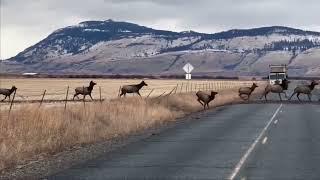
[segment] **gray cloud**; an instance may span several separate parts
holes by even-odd
[[[203,32],[214,32],[236,28],[249,28],[262,26],[277,25],[289,26],[299,28],[320,31],[320,15],[317,8],[320,7],[320,1],[316,0],[220,0],[121,0],[49,0],[1,0],[1,58],[7,58],[14,55],[44,38],[56,29],[70,25],[73,25],[86,20],[102,20],[111,19],[124,21],[128,21],[155,28],[177,31],[188,30],[193,30]]]

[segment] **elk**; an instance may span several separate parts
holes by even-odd
[[[286,99],[287,97],[287,93],[286,95],[285,90],[288,90],[288,86],[290,82],[286,79],[282,80],[281,84],[273,84],[275,85],[268,84],[265,89],[263,94],[260,99],[264,96],[266,101],[267,101],[267,96],[270,92],[273,93],[277,93],[279,95],[280,101],[282,101],[281,94],[285,94]]]
[[[141,97],[140,93],[139,92],[140,89],[144,86],[148,86],[143,80],[141,83],[133,85],[124,85],[121,89],[121,94],[119,96],[121,97],[123,94],[125,98],[126,94],[127,93],[135,93],[139,95]]]
[[[320,83],[315,82],[317,81],[312,81],[310,85],[300,85],[295,88],[293,93],[289,99],[290,101],[292,97],[296,94],[297,97],[299,101],[301,101],[299,97],[301,93],[304,94],[306,94],[308,97],[310,102],[311,100],[311,92],[314,90],[315,86],[319,84]]]
[[[196,94],[197,98],[198,97],[197,101],[204,107],[204,111],[207,105],[208,110],[209,108],[209,103],[213,100],[215,99],[215,95],[219,94],[217,93],[219,92],[211,91],[211,95],[207,94],[206,93],[202,91],[198,91]]]
[[[92,96],[91,95],[93,88],[97,83],[96,83],[92,81],[91,80],[88,87],[79,87],[75,88],[75,93],[73,97],[73,101],[76,96],[79,99],[78,95],[80,94],[83,95],[83,99],[85,99],[85,96],[88,95],[89,95],[92,100],[93,100]]]
[[[4,101],[7,97],[9,97],[9,101],[10,101],[10,97],[12,93],[16,91],[18,89],[14,86],[13,85],[11,89],[0,88],[0,94],[4,95],[6,97],[2,100],[0,101]]]
[[[247,97],[247,99],[248,101],[252,93],[258,86],[256,83],[253,83],[251,87],[243,87],[239,88],[239,97],[242,98],[242,95],[246,95]]]

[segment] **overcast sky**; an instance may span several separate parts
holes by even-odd
[[[275,25],[287,26],[309,30],[320,31],[320,15],[319,10],[320,4],[320,0],[1,0],[1,49],[0,58],[3,59],[13,56],[30,46],[41,40],[57,29],[67,26],[77,24],[82,21],[91,20],[103,20],[112,19],[118,21],[127,21],[158,29],[177,31],[191,30],[210,33],[237,28],[246,28]]]

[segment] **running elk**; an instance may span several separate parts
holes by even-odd
[[[133,85],[126,85],[121,88],[121,91],[120,98],[123,94],[125,98],[126,94],[127,93],[135,93],[139,95],[141,98],[141,96],[139,92],[140,89],[144,86],[148,86],[143,80],[141,83]]]
[[[6,97],[1,101],[3,101],[8,97],[9,97],[9,101],[10,101],[10,97],[12,93],[16,91],[18,89],[14,86],[13,85],[11,89],[0,88],[0,94],[4,95]]]
[[[218,93],[213,91],[211,91],[211,95],[209,95],[202,91],[198,91],[196,94],[196,95],[198,98],[197,100],[204,108],[205,109],[207,105],[208,110],[209,108],[209,103],[213,100],[215,99],[215,95],[219,94]]]
[[[252,93],[258,86],[256,83],[253,83],[251,87],[243,87],[239,88],[239,96],[241,99],[244,94],[245,96],[246,94],[247,98],[248,101]]]
[[[311,92],[314,90],[315,86],[319,84],[320,83],[315,82],[317,81],[312,81],[310,85],[300,85],[295,88],[293,93],[289,99],[290,101],[292,97],[296,94],[297,97],[299,101],[301,101],[299,97],[301,93],[304,94],[306,94],[308,97],[310,102],[311,100]]]
[[[93,88],[96,84],[95,82],[91,81],[90,82],[90,83],[88,87],[78,87],[75,89],[75,93],[73,99],[73,101],[76,96],[79,99],[78,95],[80,94],[83,95],[83,99],[85,99],[85,96],[88,95],[89,95],[92,100],[93,100],[92,96],[91,95]]]
[[[262,99],[263,95],[264,96],[266,101],[267,101],[267,96],[270,92],[273,93],[277,93],[279,95],[280,101],[282,101],[281,94],[285,94],[286,99],[287,97],[287,93],[286,95],[285,90],[288,90],[288,86],[290,82],[286,79],[285,79],[283,80],[282,80],[281,84],[275,84],[273,85],[269,84],[267,85],[263,94],[260,99]]]

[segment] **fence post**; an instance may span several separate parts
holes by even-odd
[[[101,89],[101,86],[99,86],[99,93],[100,97],[99,95],[100,101],[101,104],[102,102]]]
[[[176,86],[174,94],[176,94],[178,87],[178,83],[177,86]]]
[[[183,86],[183,82],[181,85],[180,92],[181,94],[182,92]]]
[[[188,91],[188,87],[189,83],[187,83],[186,86],[186,94]]]
[[[83,103],[85,108],[85,90],[84,92],[85,89],[83,85]]]
[[[193,89],[192,88],[192,82],[191,85],[191,89],[190,87],[191,91],[190,91],[191,93]]]
[[[9,110],[9,116],[13,105],[13,103],[15,98],[16,92],[18,90],[15,90],[12,101],[11,102]]]
[[[40,102],[39,108],[40,108],[44,99],[45,93],[46,95],[46,90],[44,90],[42,98]]]
[[[154,90],[153,88],[151,91],[147,96],[147,99],[149,97]]]
[[[173,92],[175,89],[175,88],[173,89],[169,92],[170,93],[166,95],[169,96],[173,93]]]
[[[66,111],[66,107],[68,99],[69,85],[67,88],[67,91],[65,100],[65,104],[64,108]]]

